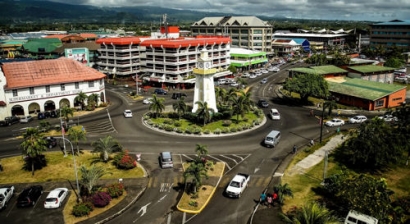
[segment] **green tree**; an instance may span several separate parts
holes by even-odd
[[[207,170],[204,163],[201,163],[191,162],[188,168],[184,171],[183,175],[185,184],[186,184],[188,180],[191,180],[191,182],[193,185],[193,193],[196,193],[198,188],[201,186],[202,186],[202,179],[204,178],[208,178],[207,171]]]
[[[285,197],[292,197],[293,199],[293,192],[288,183],[284,183],[286,184],[279,184],[275,186],[274,187],[274,191],[277,192],[278,196],[278,201],[280,205],[283,205],[284,203]]]
[[[234,95],[231,99],[233,110],[237,117],[236,122],[237,123],[239,123],[239,116],[240,114],[243,119],[245,113],[249,111],[250,111],[251,107],[252,103],[251,105],[250,93],[245,93],[244,91],[240,91],[240,92]]]
[[[196,146],[195,151],[197,155],[197,157],[201,158],[202,157],[207,155],[208,154],[208,150],[206,145],[201,144],[197,143]]]
[[[398,58],[395,58],[392,57],[388,58],[384,64],[384,66],[389,67],[395,68],[399,68],[403,66],[404,62],[404,61]]]
[[[209,108],[207,102],[204,102],[198,101],[194,104],[198,104],[198,107],[196,112],[198,119],[202,120],[203,122],[204,127],[205,125],[205,124],[211,120],[212,115],[214,112],[215,111],[211,108]]]
[[[155,94],[152,95],[154,96],[150,99],[151,103],[149,106],[149,110],[154,112],[156,118],[158,115],[162,113],[163,110],[165,110],[165,106],[164,103],[165,99],[164,98],[160,98]]]
[[[310,202],[301,207],[289,212],[286,214],[280,213],[280,216],[285,223],[296,224],[337,224],[341,221],[334,215],[332,211],[330,211],[325,207],[321,205],[316,202]]]
[[[316,66],[320,66],[325,65],[328,63],[327,56],[326,54],[314,54],[306,60],[306,63],[313,64]]]
[[[99,94],[94,93],[90,95],[89,94],[87,101],[87,106],[92,107],[90,108],[95,109],[95,106],[96,108],[99,100],[99,96],[100,98]]]
[[[323,105],[324,108],[322,109],[326,110],[327,108],[328,114],[329,115],[331,115],[333,110],[333,109],[337,109],[337,103],[333,100],[331,101],[326,101]]]
[[[70,128],[67,133],[70,140],[76,144],[77,151],[77,155],[79,155],[80,151],[79,150],[79,141],[82,140],[86,140],[86,132],[83,126],[75,126],[71,128]]]
[[[308,73],[306,74],[300,74],[295,77],[291,79],[287,79],[284,85],[284,89],[290,92],[300,93],[301,102],[308,102],[308,96],[312,96],[324,98],[329,95],[328,84],[323,77],[323,76],[315,74]]]
[[[68,122],[70,116],[73,117],[74,111],[74,109],[69,107],[66,105],[65,105],[61,108],[60,109],[60,116],[64,118],[65,122]]]
[[[75,98],[75,101],[80,102],[81,106],[82,111],[83,110],[85,105],[85,100],[89,99],[88,98],[88,96],[84,93],[81,90],[80,94],[79,92]]]
[[[177,112],[180,120],[181,116],[181,115],[187,112],[187,105],[186,105],[184,97],[181,97],[181,98],[176,101],[178,102],[173,103],[173,110]]]
[[[97,153],[96,152],[100,153],[100,158],[105,162],[107,162],[109,157],[109,153],[115,152],[122,151],[122,147],[118,141],[111,136],[107,136],[105,137],[100,139],[92,143],[92,145],[94,148],[93,153]]]
[[[86,191],[87,195],[91,194],[93,188],[97,183],[100,178],[107,173],[105,169],[101,166],[97,166],[94,164],[88,168],[83,165],[80,168],[82,183],[86,188],[88,192],[87,193]]]
[[[41,162],[42,157],[42,153],[47,150],[47,142],[43,137],[37,128],[28,128],[24,134],[23,132],[23,141],[20,145],[21,148],[23,152],[23,155],[27,156],[28,161],[31,166],[32,176],[34,176],[35,166],[37,163],[40,167],[44,165],[42,161]]]

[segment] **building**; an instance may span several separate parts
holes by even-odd
[[[268,61],[267,57],[266,52],[262,52],[258,51],[250,50],[239,48],[231,48],[230,53],[230,55],[231,65],[235,66],[238,70],[239,71],[245,71],[260,67],[267,63]]]
[[[293,56],[293,55],[305,52],[310,52],[310,44],[308,40],[301,38],[289,39],[291,38],[278,38],[272,40],[272,49],[275,53],[275,55],[280,56]]]
[[[390,48],[394,46],[405,49],[405,51],[410,51],[410,20],[392,20],[392,21],[373,24],[370,25],[370,46],[376,46],[381,45],[387,47],[385,48]]]
[[[97,63],[99,60],[99,54],[98,49],[100,49],[100,45],[96,43],[93,41],[87,41],[85,42],[81,42],[65,43],[64,42],[62,46],[55,49],[54,52],[60,56],[68,57],[71,55],[67,54],[66,55],[66,50],[71,49],[87,49],[89,55],[88,56],[88,64],[90,67],[97,68]]]
[[[345,69],[349,72],[347,76],[353,78],[359,78],[365,80],[373,81],[377,82],[388,83],[388,84],[393,83],[394,79],[394,74],[395,68],[381,66],[375,65],[363,65],[359,66],[349,66]]]
[[[348,38],[350,34],[342,33],[294,33],[287,31],[276,31],[272,36],[273,39],[305,39],[309,41],[310,42],[321,42],[325,51],[328,46],[335,47],[343,47],[346,42],[346,38]]]
[[[63,57],[58,59],[46,60],[40,60],[24,62],[14,62],[6,63],[1,66],[0,87],[0,106],[0,119],[5,117],[14,115],[21,116],[40,112],[57,110],[65,105],[72,107],[76,106],[75,98],[81,91],[87,95],[98,94],[99,98],[98,104],[106,100],[104,80],[105,75],[93,69],[73,60]]]
[[[227,16],[223,17],[206,17],[193,23],[190,28],[192,36],[203,35],[219,35],[231,37],[232,41],[231,46],[252,50],[260,51],[264,51],[268,56],[273,55],[271,44],[272,38],[273,26],[266,22],[254,16]]]
[[[30,39],[25,43],[22,45],[21,49],[21,53],[29,58],[38,59],[54,59],[59,57],[59,55],[54,52],[57,48],[62,46],[62,43],[60,39],[56,38],[39,38],[37,39]]]

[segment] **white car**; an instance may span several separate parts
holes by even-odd
[[[273,108],[273,109],[270,110],[270,115],[272,119],[273,120],[280,120],[280,114],[278,110]]]
[[[252,73],[249,78],[253,79],[257,77],[254,73]]]
[[[349,123],[362,123],[366,121],[367,119],[367,117],[363,115],[357,115],[348,119]]]
[[[66,188],[57,188],[53,190],[48,194],[44,203],[44,208],[59,208],[66,197],[68,193],[68,189]]]
[[[238,87],[239,85],[239,83],[233,82],[229,85],[233,87]]]
[[[128,118],[132,118],[133,117],[132,112],[132,111],[128,109],[124,111],[124,117]]]
[[[151,104],[152,103],[152,99],[151,101],[152,98],[146,98],[143,100],[143,104]]]
[[[386,114],[382,116],[377,117],[380,119],[384,120],[386,122],[397,122],[398,120],[398,118],[390,114]]]
[[[245,73],[241,75],[241,78],[249,78],[250,76],[250,74],[249,73]]]
[[[268,83],[267,82],[267,78],[263,78],[260,82],[262,84]]]
[[[33,117],[29,115],[28,115],[26,116],[25,116],[20,119],[20,123],[28,123],[32,121],[33,121]]]
[[[260,71],[264,74],[268,73],[268,70],[263,69]]]
[[[345,124],[345,122],[343,120],[336,118],[333,119],[326,122],[325,123],[326,126],[332,127],[337,126],[341,126]]]

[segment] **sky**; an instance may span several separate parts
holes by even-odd
[[[105,6],[109,7],[144,6],[159,6],[166,8],[225,13],[230,15],[235,14],[241,14],[255,16],[261,15],[275,17],[282,17],[298,19],[340,20],[373,21],[377,21],[386,22],[394,19],[405,20],[410,20],[410,0],[279,0],[204,0],[69,0],[48,0],[50,1],[82,5]]]

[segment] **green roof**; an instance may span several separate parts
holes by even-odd
[[[361,66],[352,66],[348,67],[349,69],[362,73],[369,73],[378,72],[389,71],[393,71],[396,69],[391,67],[386,67],[374,65],[363,65]]]
[[[0,43],[0,45],[21,45],[27,42],[27,40],[1,40]]]
[[[315,74],[322,75],[338,73],[345,73],[349,72],[345,70],[333,65],[327,65],[323,66],[315,66],[304,68],[293,68],[288,70],[290,71],[294,71],[302,73],[311,74]]]
[[[338,82],[329,81],[332,79],[327,79],[329,86],[329,91],[332,92],[339,93],[345,95],[353,96],[358,98],[365,99],[372,101],[374,101],[384,97],[398,91],[406,88],[407,87],[393,84],[388,84],[374,81],[370,81],[357,78],[349,78],[345,77],[344,79],[345,81],[340,83]]]
[[[62,42],[57,38],[41,38],[37,39],[29,39],[29,41],[27,43],[23,44],[23,48],[29,52],[31,52],[40,53],[38,52],[40,48],[44,48],[44,53],[50,53],[54,51],[57,48],[61,46],[62,46]]]

